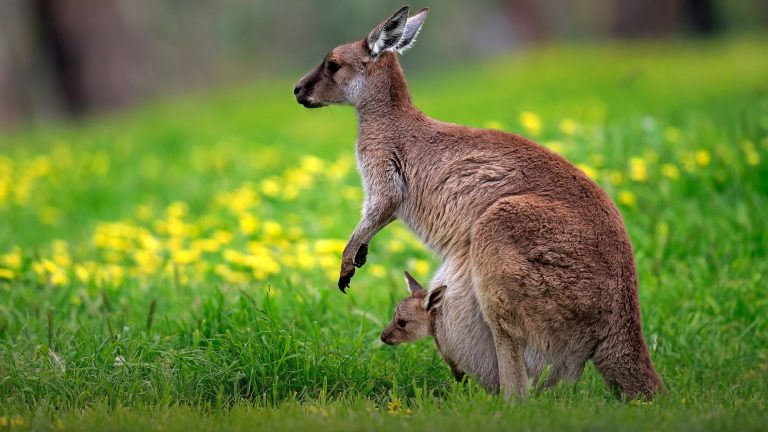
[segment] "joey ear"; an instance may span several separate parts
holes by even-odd
[[[427,294],[422,303],[424,309],[428,311],[441,306],[447,286],[443,285],[434,289]]]
[[[376,57],[384,51],[395,49],[402,37],[404,33],[408,19],[409,6],[405,5],[398,10],[393,16],[379,24],[372,30],[367,39],[368,46],[372,57]]]
[[[401,54],[412,47],[420,30],[428,15],[428,8],[423,8],[414,15],[408,18],[405,27],[402,37],[394,49]]]
[[[404,274],[406,282],[408,286],[410,292],[413,297],[427,297],[427,291],[406,271]]]

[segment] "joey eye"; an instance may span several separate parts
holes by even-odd
[[[326,66],[328,70],[331,75],[335,74],[341,67],[337,62],[331,61],[329,59]]]
[[[397,326],[400,328],[404,328],[406,325],[406,321],[404,320],[398,320],[397,322]]]

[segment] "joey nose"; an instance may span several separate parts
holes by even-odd
[[[295,86],[293,90],[293,94],[295,95],[299,95],[298,94],[301,90],[302,86],[299,84],[295,85]]]

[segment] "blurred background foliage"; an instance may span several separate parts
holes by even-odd
[[[219,2],[191,0],[1,0],[0,5],[0,127],[58,117],[77,117],[116,109],[166,95],[255,80],[288,71],[295,74],[318,62],[331,46],[365,36],[370,28],[397,8],[403,1],[386,1],[230,0]],[[524,49],[530,45],[565,40],[591,40],[609,38],[708,36],[753,32],[768,25],[768,2],[764,0],[592,0],[573,2],[558,0],[442,0],[438,2],[426,0],[411,5],[414,9],[433,5],[427,31],[423,35],[425,48],[416,56],[405,56],[404,62],[410,71]]]

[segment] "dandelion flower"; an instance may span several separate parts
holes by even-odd
[[[504,129],[504,125],[500,122],[496,120],[488,120],[483,124],[483,128],[489,129],[502,130]]]
[[[264,179],[260,184],[260,189],[263,194],[270,197],[275,197],[279,195],[281,189],[279,183],[274,179]]]
[[[275,238],[281,235],[282,231],[282,228],[280,224],[274,221],[265,221],[263,228],[264,233],[269,237]]]
[[[679,170],[675,165],[671,164],[664,164],[661,169],[664,176],[672,180],[677,180],[679,177]]]
[[[399,398],[395,397],[394,396],[388,404],[388,412],[393,414],[397,412],[401,405],[400,402]]]
[[[549,150],[562,155],[565,149],[563,143],[560,141],[549,141],[544,144]]]
[[[572,135],[576,132],[578,124],[573,120],[569,118],[563,118],[559,124],[559,128],[562,133],[566,135]]]
[[[12,280],[15,278],[15,274],[13,270],[10,269],[0,268],[0,280]]]
[[[628,207],[634,207],[636,203],[636,199],[634,194],[630,191],[624,190],[619,193],[618,198],[619,203],[620,203]]]
[[[519,119],[520,123],[526,131],[532,135],[540,135],[542,128],[542,123],[540,117],[534,112],[527,111],[522,113],[521,113]]]
[[[18,269],[21,267],[23,258],[22,254],[22,250],[18,247],[14,247],[9,253],[0,256],[0,262],[6,267],[12,269]]]
[[[647,180],[647,164],[645,160],[641,158],[637,157],[632,157],[630,160],[630,172],[629,176],[633,181],[643,182]]]
[[[695,153],[695,157],[696,163],[697,163],[702,166],[706,166],[710,163],[711,157],[709,151],[705,150],[700,150]]]
[[[592,167],[585,164],[578,164],[577,167],[583,171],[587,176],[594,180],[597,179],[597,171],[593,168]]]
[[[386,268],[381,265],[372,265],[370,269],[370,272],[373,277],[379,278],[383,278],[386,274]]]
[[[422,259],[418,259],[413,262],[413,266],[414,272],[418,275],[425,275],[429,272],[430,266],[428,261]]]
[[[623,183],[624,179],[622,172],[614,170],[610,172],[609,178],[610,182],[615,185],[619,185],[619,184]]]
[[[241,232],[246,235],[250,235],[257,230],[259,224],[257,219],[253,215],[246,213],[240,217],[239,222],[239,227]]]
[[[396,239],[392,239],[387,243],[386,247],[389,252],[395,253],[402,252],[404,249],[404,245],[402,241]]]

